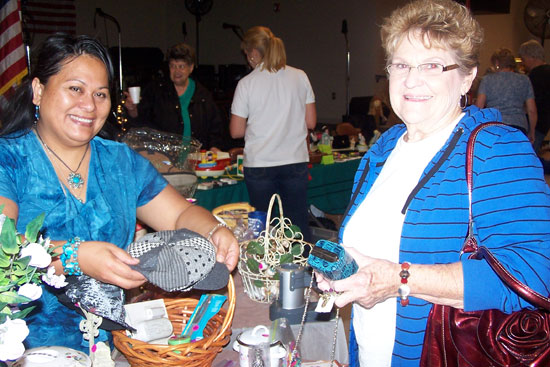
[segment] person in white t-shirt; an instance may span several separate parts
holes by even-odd
[[[268,27],[257,26],[250,29],[245,33],[241,46],[253,71],[238,82],[231,108],[230,134],[234,138],[245,138],[244,158],[244,175],[250,199],[250,204],[260,211],[267,211],[270,197],[277,192],[282,198],[284,215],[301,228],[305,241],[310,240],[310,230],[308,224],[307,198],[308,171],[307,166],[309,159],[306,140],[309,129],[313,129],[316,124],[315,97],[307,75],[301,70],[286,65],[286,51],[282,40],[274,35]]]

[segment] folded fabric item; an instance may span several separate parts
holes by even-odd
[[[77,311],[80,314],[85,317],[78,305],[86,311],[102,317],[103,321],[99,328],[106,330],[118,330],[123,329],[134,330],[125,321],[125,311],[123,306],[125,298],[123,289],[114,285],[105,283],[85,275],[78,276],[67,276],[68,285],[64,288],[57,295],[59,301],[66,306]]]
[[[223,288],[228,282],[229,273],[224,264],[217,265],[215,259],[216,255],[214,247],[210,241],[195,232],[185,229],[180,229],[173,231],[163,231],[147,234],[129,245],[128,250],[131,256],[140,259],[140,263],[131,267],[141,273],[153,284],[168,292],[189,290],[193,288],[205,290],[213,290]]]

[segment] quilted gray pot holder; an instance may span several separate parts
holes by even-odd
[[[195,232],[185,229],[180,229],[173,231],[163,231],[147,234],[129,245],[128,250],[131,256],[140,259],[140,264],[131,267],[141,273],[153,284],[168,292],[179,291],[186,291],[194,288],[206,290],[212,290],[222,288],[227,284],[229,273],[223,264],[216,264],[216,255],[214,245],[205,238]]]

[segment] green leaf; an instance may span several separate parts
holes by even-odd
[[[265,251],[264,247],[258,242],[256,241],[250,241],[247,246],[247,250],[246,251],[247,253],[252,255],[256,254],[262,256],[264,255]]]
[[[258,274],[259,272],[259,264],[255,259],[251,258],[248,258],[246,262],[249,270],[254,273]]]
[[[2,268],[6,268],[10,266],[11,264],[10,257],[6,255],[3,251],[0,251],[0,267]]]
[[[20,295],[15,292],[3,292],[1,293],[0,294],[0,302],[4,303],[15,304],[29,302],[32,300],[28,298]]]
[[[17,269],[13,271],[13,275],[20,277],[25,277],[28,275],[32,276],[32,274],[30,273],[34,272],[34,269],[32,268],[26,268],[24,269]],[[26,282],[26,279],[21,279],[25,282]],[[18,283],[20,283],[19,281]]]
[[[0,213],[2,213],[5,206],[5,204],[1,204],[0,207]]]
[[[25,237],[30,243],[36,242],[38,234],[39,231],[43,224],[45,216],[45,213],[43,213],[39,215],[29,223],[26,227]]]
[[[280,280],[280,276],[279,272],[277,272],[273,275],[272,279],[275,280]]]
[[[293,255],[289,253],[282,254],[279,260],[279,263],[282,264],[288,263],[292,263],[294,255],[293,257]]]
[[[261,288],[265,287],[264,286],[264,282],[259,280],[254,280],[253,283],[256,287]]]
[[[16,242],[16,234],[15,236],[16,231],[15,227],[14,222],[11,218],[6,218],[4,223],[2,229],[0,236],[0,241],[2,244],[2,249],[5,253],[11,255],[19,253],[19,247]]]
[[[295,225],[291,225],[290,228],[294,233],[294,238],[298,238],[299,237],[298,234],[301,234],[301,230],[299,226]]]
[[[28,256],[21,258],[13,262],[14,266],[18,267],[19,268],[26,268],[30,262],[31,260],[31,256]]]
[[[4,285],[0,286],[0,292],[5,292],[11,290],[9,289],[13,287],[13,284],[6,284],[8,285]]]
[[[13,314],[11,318],[14,319],[22,319],[28,315],[36,306],[29,306],[24,309],[17,312]]]
[[[8,303],[0,303],[0,313],[9,314],[11,314],[11,309],[8,307]]]
[[[302,251],[301,247],[299,243],[295,243],[292,247],[290,252],[293,256],[297,256],[301,255]]]
[[[287,229],[286,229],[284,233],[287,238],[298,238],[300,233],[301,233],[300,227],[296,225],[292,225]]]

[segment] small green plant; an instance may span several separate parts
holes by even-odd
[[[28,223],[24,237],[16,232],[14,220],[3,215],[0,236],[1,249],[0,254],[0,324],[5,322],[7,317],[14,319],[24,318],[33,310],[34,305],[20,309],[14,306],[28,303],[40,297],[41,293],[40,285],[42,272],[37,270],[47,267],[51,262],[51,257],[48,251],[49,241],[37,236],[44,220],[44,213]],[[0,212],[4,209],[1,205]]]

